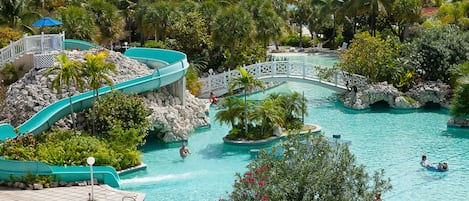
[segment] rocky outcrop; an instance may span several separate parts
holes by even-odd
[[[185,140],[189,139],[189,135],[195,128],[210,125],[210,120],[206,114],[206,106],[209,102],[206,100],[200,100],[193,96],[189,91],[185,90],[185,104],[183,104],[179,98],[171,95],[166,88],[162,88],[157,91],[148,92],[144,94],[145,102],[154,112],[149,116],[153,121],[153,129],[160,139],[166,142]]]
[[[204,109],[206,108],[204,103],[186,91],[186,103],[184,107],[179,98],[171,96],[165,88],[143,94],[146,98],[145,102],[153,109],[153,113],[150,117],[154,123],[156,128],[160,128],[159,133],[167,142],[175,140],[188,139],[188,133],[193,131],[195,127],[201,126],[209,124],[209,119],[206,117]],[[31,117],[46,106],[63,98],[67,97],[65,87],[62,91],[63,94],[59,94],[50,90],[51,82],[56,76],[56,74],[45,76],[46,69],[31,69],[28,73],[15,83],[9,86],[8,90],[5,96],[5,106],[0,110],[0,123],[9,123],[16,127]],[[120,53],[111,51],[107,61],[115,64],[117,73],[109,75],[114,83],[119,83],[124,81],[151,74],[153,71],[143,64],[137,61],[124,56]],[[88,51],[67,51],[65,52],[70,60],[77,60],[84,61],[84,55],[87,53],[95,53],[100,50],[92,50]],[[71,120],[68,115],[54,124],[54,127],[63,128],[71,128]],[[85,116],[81,112],[78,116],[78,126],[82,128],[86,122]],[[73,87],[70,93],[75,94],[80,93]]]
[[[447,84],[440,82],[430,82],[420,83],[416,85],[406,93],[402,93],[392,85],[385,82],[374,84],[352,87],[352,89],[343,93],[339,97],[345,106],[355,109],[365,109],[370,108],[371,105],[380,101],[384,101],[388,103],[390,107],[398,109],[410,109],[419,108],[428,103],[437,103],[444,107],[449,107],[449,98],[451,95],[451,89]]]

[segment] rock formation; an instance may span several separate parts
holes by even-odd
[[[204,101],[197,99],[188,92],[185,92],[186,102],[184,106],[178,98],[169,94],[165,87],[158,90],[148,92],[142,95],[147,99],[145,101],[153,111],[151,117],[156,128],[161,128],[158,135],[163,137],[163,141],[187,140],[189,133],[193,131],[195,127],[209,125],[209,120],[205,113],[206,107]],[[67,98],[65,87],[60,95],[56,91],[52,92],[50,88],[51,82],[55,77],[55,74],[44,76],[46,69],[37,69],[33,68],[27,73],[21,79],[9,86],[8,90],[5,96],[4,106],[0,112],[0,123],[9,123],[15,127],[21,124],[46,106],[63,98]],[[118,83],[146,75],[151,74],[153,71],[143,64],[137,61],[124,56],[121,53],[110,51],[107,61],[115,64],[117,73],[109,75],[114,83]],[[92,50],[88,51],[67,51],[65,52],[70,60],[77,60],[84,61],[84,55],[87,53],[95,53],[100,50]],[[54,124],[54,127],[65,128],[71,127],[71,121],[68,115]],[[78,118],[79,129],[86,122],[83,113],[79,113]],[[74,87],[71,90],[74,95],[79,93]]]
[[[443,107],[448,108],[451,94],[451,90],[449,86],[442,82],[429,81],[429,82],[420,83],[416,85],[404,94],[392,85],[385,82],[367,85],[357,86],[356,90],[349,90],[338,96],[345,106],[355,109],[366,109],[376,102],[383,101],[387,102],[391,108],[402,109],[413,109],[422,107],[429,103],[435,103],[439,104]]]

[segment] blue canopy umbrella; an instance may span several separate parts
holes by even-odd
[[[42,28],[44,26],[53,26],[60,25],[64,24],[60,21],[53,19],[49,17],[45,17],[33,23],[32,26],[40,26]]]

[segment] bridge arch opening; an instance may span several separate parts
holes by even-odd
[[[439,110],[441,109],[441,105],[438,103],[430,102],[426,102],[423,106],[422,108],[428,110]]]
[[[373,111],[379,112],[386,111],[390,109],[390,107],[389,103],[384,100],[382,100],[377,102],[376,102],[370,105],[370,109]]]

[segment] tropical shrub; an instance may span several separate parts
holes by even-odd
[[[464,117],[468,115],[469,115],[469,80],[466,80],[466,81],[460,84],[456,89],[454,98],[452,100],[452,104],[450,112],[455,118]]]
[[[10,41],[15,41],[19,40],[22,36],[19,32],[14,31],[12,28],[8,27],[0,27],[0,48],[2,48],[9,45],[10,43]]]
[[[187,88],[194,96],[198,96],[202,87],[202,83],[198,81],[198,75],[196,71],[194,69],[192,65],[189,67],[185,76],[186,80],[186,86]]]
[[[444,25],[440,27],[434,26],[423,31],[421,36],[413,40],[411,44],[410,61],[413,61],[416,68],[416,72],[425,80],[430,80],[435,81],[440,80],[446,83],[450,83],[450,79],[451,75],[449,70],[453,65],[457,65],[469,60],[469,40],[469,34],[464,34],[457,28],[451,25]]]
[[[399,74],[406,74],[406,69],[400,68],[403,66],[397,65],[397,58],[399,58],[401,44],[397,38],[382,39],[377,37],[373,37],[367,32],[362,32],[364,33],[357,34],[351,43],[349,47],[340,57],[341,60],[338,65],[342,70],[350,73],[362,75],[366,77],[373,83],[386,81],[390,83],[397,83],[399,80]]]
[[[356,164],[355,156],[351,153],[346,145],[337,144],[330,146],[327,140],[322,137],[317,137],[307,134],[303,140],[297,135],[288,136],[286,141],[284,141],[270,151],[262,150],[257,157],[247,165],[248,171],[244,174],[236,173],[237,178],[233,186],[234,189],[227,200],[241,201],[242,200],[373,200],[377,193],[383,193],[389,191],[392,187],[389,180],[384,178],[384,170],[377,171],[370,176],[363,165]]]
[[[452,74],[454,79],[457,79],[457,84],[454,91],[454,97],[452,100],[452,105],[450,111],[454,118],[466,117],[469,113],[469,61],[459,65],[453,69],[452,70]]]
[[[0,71],[1,75],[2,75],[4,84],[9,85],[17,81],[19,78],[20,73],[23,71],[23,66],[14,66],[13,64],[7,63],[4,68]]]
[[[4,142],[2,155],[5,159],[29,161],[40,161],[50,165],[65,166],[63,165],[78,166],[82,165],[86,167],[86,158],[92,156],[96,158],[96,165],[101,166],[112,166],[117,170],[133,167],[140,164],[141,153],[137,149],[137,145],[130,140],[136,136],[136,129],[125,131],[116,129],[111,131],[117,136],[128,136],[124,139],[120,138],[116,138],[112,136],[108,139],[99,139],[86,133],[79,132],[75,135],[72,130],[56,130],[42,134],[36,137],[30,134],[16,137],[18,138],[9,139]]]
[[[137,139],[132,140],[131,142],[136,142],[141,143],[145,137],[150,126],[150,120],[146,118],[149,116],[151,111],[144,103],[142,98],[136,95],[127,95],[123,92],[113,91],[114,92],[106,94],[100,101],[94,101],[94,108],[96,108],[96,114],[95,128],[99,137],[105,139],[112,137],[109,131],[119,127],[123,130],[136,129],[138,133]],[[87,114],[88,119],[92,119],[92,110],[91,108]],[[120,136],[125,138],[127,136]]]
[[[281,41],[281,45],[286,46],[299,47],[300,40],[300,36],[297,34],[290,34],[292,35],[288,35],[285,39]],[[307,36],[302,36],[302,46],[305,48],[311,47],[312,42],[310,41],[312,40],[311,37]]]

